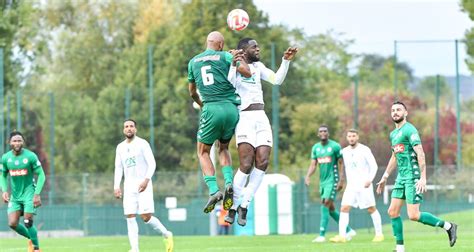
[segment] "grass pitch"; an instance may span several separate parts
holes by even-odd
[[[333,244],[329,242],[318,244],[310,242],[317,234],[278,236],[254,236],[248,237],[226,236],[211,237],[205,236],[175,236],[175,252],[198,252],[202,251],[217,252],[279,252],[332,251],[392,251],[394,247],[394,239],[392,235],[391,226],[385,224],[384,229],[385,241],[380,243],[372,243],[373,233],[363,229],[358,230],[357,236],[350,243],[340,244]],[[458,224],[458,241],[454,247],[450,249],[446,232],[439,228],[433,228],[422,224],[404,221],[404,230],[405,246],[407,251],[474,251],[474,210],[441,215],[443,219],[454,221]],[[67,251],[80,252],[84,251],[111,252],[129,251],[128,237],[124,236],[114,237],[55,238],[40,238],[42,252],[62,252]],[[160,236],[140,236],[140,248],[142,252],[153,251],[164,251],[164,245]],[[26,240],[22,238],[13,238],[11,239],[0,239],[0,252],[7,252],[26,251]],[[332,237],[336,233],[328,233],[327,238]]]

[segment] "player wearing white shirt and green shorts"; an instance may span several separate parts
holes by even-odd
[[[342,198],[339,225],[339,235],[329,240],[332,242],[346,242],[346,228],[349,223],[349,212],[352,206],[367,210],[371,217],[374,225],[375,232],[375,236],[372,241],[375,242],[380,242],[384,240],[382,231],[381,218],[380,214],[376,208],[372,182],[377,172],[377,163],[370,149],[366,146],[358,142],[359,138],[358,131],[354,129],[350,129],[347,133],[346,138],[349,145],[342,150],[344,164],[347,184]]]
[[[135,121],[131,119],[124,120],[123,131],[126,139],[119,144],[116,149],[114,183],[114,194],[116,198],[123,198],[124,215],[127,217],[127,227],[129,240],[131,247],[131,252],[139,252],[138,239],[138,226],[136,220],[136,214],[139,214],[143,221],[157,231],[161,232],[165,239],[164,240],[167,252],[173,252],[173,240],[172,233],[166,229],[159,219],[152,215],[154,212],[154,206],[153,191],[151,179],[156,169],[156,163],[149,142],[135,135],[137,130]],[[124,190],[123,195],[120,187],[123,176],[124,178]]]

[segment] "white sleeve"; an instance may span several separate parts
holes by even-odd
[[[237,78],[237,67],[231,65],[229,70],[228,77],[227,77],[229,82],[235,87],[236,86]]]
[[[368,146],[365,152],[365,158],[368,164],[369,168],[368,180],[373,181],[373,180],[375,177],[378,167],[375,158],[370,149]]]
[[[290,61],[282,58],[282,62],[279,68],[275,74],[271,69],[268,69],[264,64],[260,62],[259,66],[261,74],[261,79],[262,79],[269,82],[274,85],[281,85],[283,82],[285,78],[289,68]]]
[[[153,153],[150,146],[148,142],[144,141],[143,142],[143,152],[145,160],[147,164],[147,169],[145,174],[145,178],[151,179],[156,169],[156,161],[155,161]]]
[[[117,146],[116,151],[115,161],[114,180],[114,189],[116,189],[120,188],[121,181],[123,176],[123,167],[120,156],[119,150],[119,146]]]

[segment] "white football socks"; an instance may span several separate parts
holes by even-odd
[[[131,217],[133,218],[126,218],[127,222],[127,227],[129,240],[132,251],[136,251],[137,252],[139,251],[138,240],[138,230],[139,232],[138,225],[136,219],[136,217]]]
[[[237,203],[243,192],[243,190],[249,176],[249,174],[247,174],[243,173],[240,169],[238,169],[234,177],[233,182],[233,201],[234,203],[232,207],[230,208],[236,210],[238,205]]]
[[[346,230],[349,223],[349,213],[343,212],[341,210],[339,218],[339,234],[340,236],[345,238],[346,236]]]
[[[244,191],[243,198],[241,205],[241,207],[246,208],[247,208],[254,196],[262,181],[265,174],[265,172],[256,168],[254,168],[250,174],[249,178],[249,182],[247,186]]]
[[[443,228],[446,230],[449,230],[451,227],[452,226],[450,222],[445,221],[444,224]]]
[[[383,234],[382,231],[382,225],[381,216],[377,209],[376,208],[375,212],[374,212],[370,215],[372,219],[375,231],[375,235],[377,235],[378,236]]]
[[[144,222],[147,224],[151,226],[154,230],[159,231],[160,231],[166,239],[168,237],[170,232],[168,232],[168,231],[165,227],[160,221],[159,219],[154,216],[151,216],[150,220],[148,222]]]

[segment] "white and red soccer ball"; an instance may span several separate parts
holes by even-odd
[[[245,29],[248,25],[250,21],[247,12],[241,9],[235,9],[231,11],[230,11],[227,17],[227,21],[228,27],[232,30],[241,31]]]

